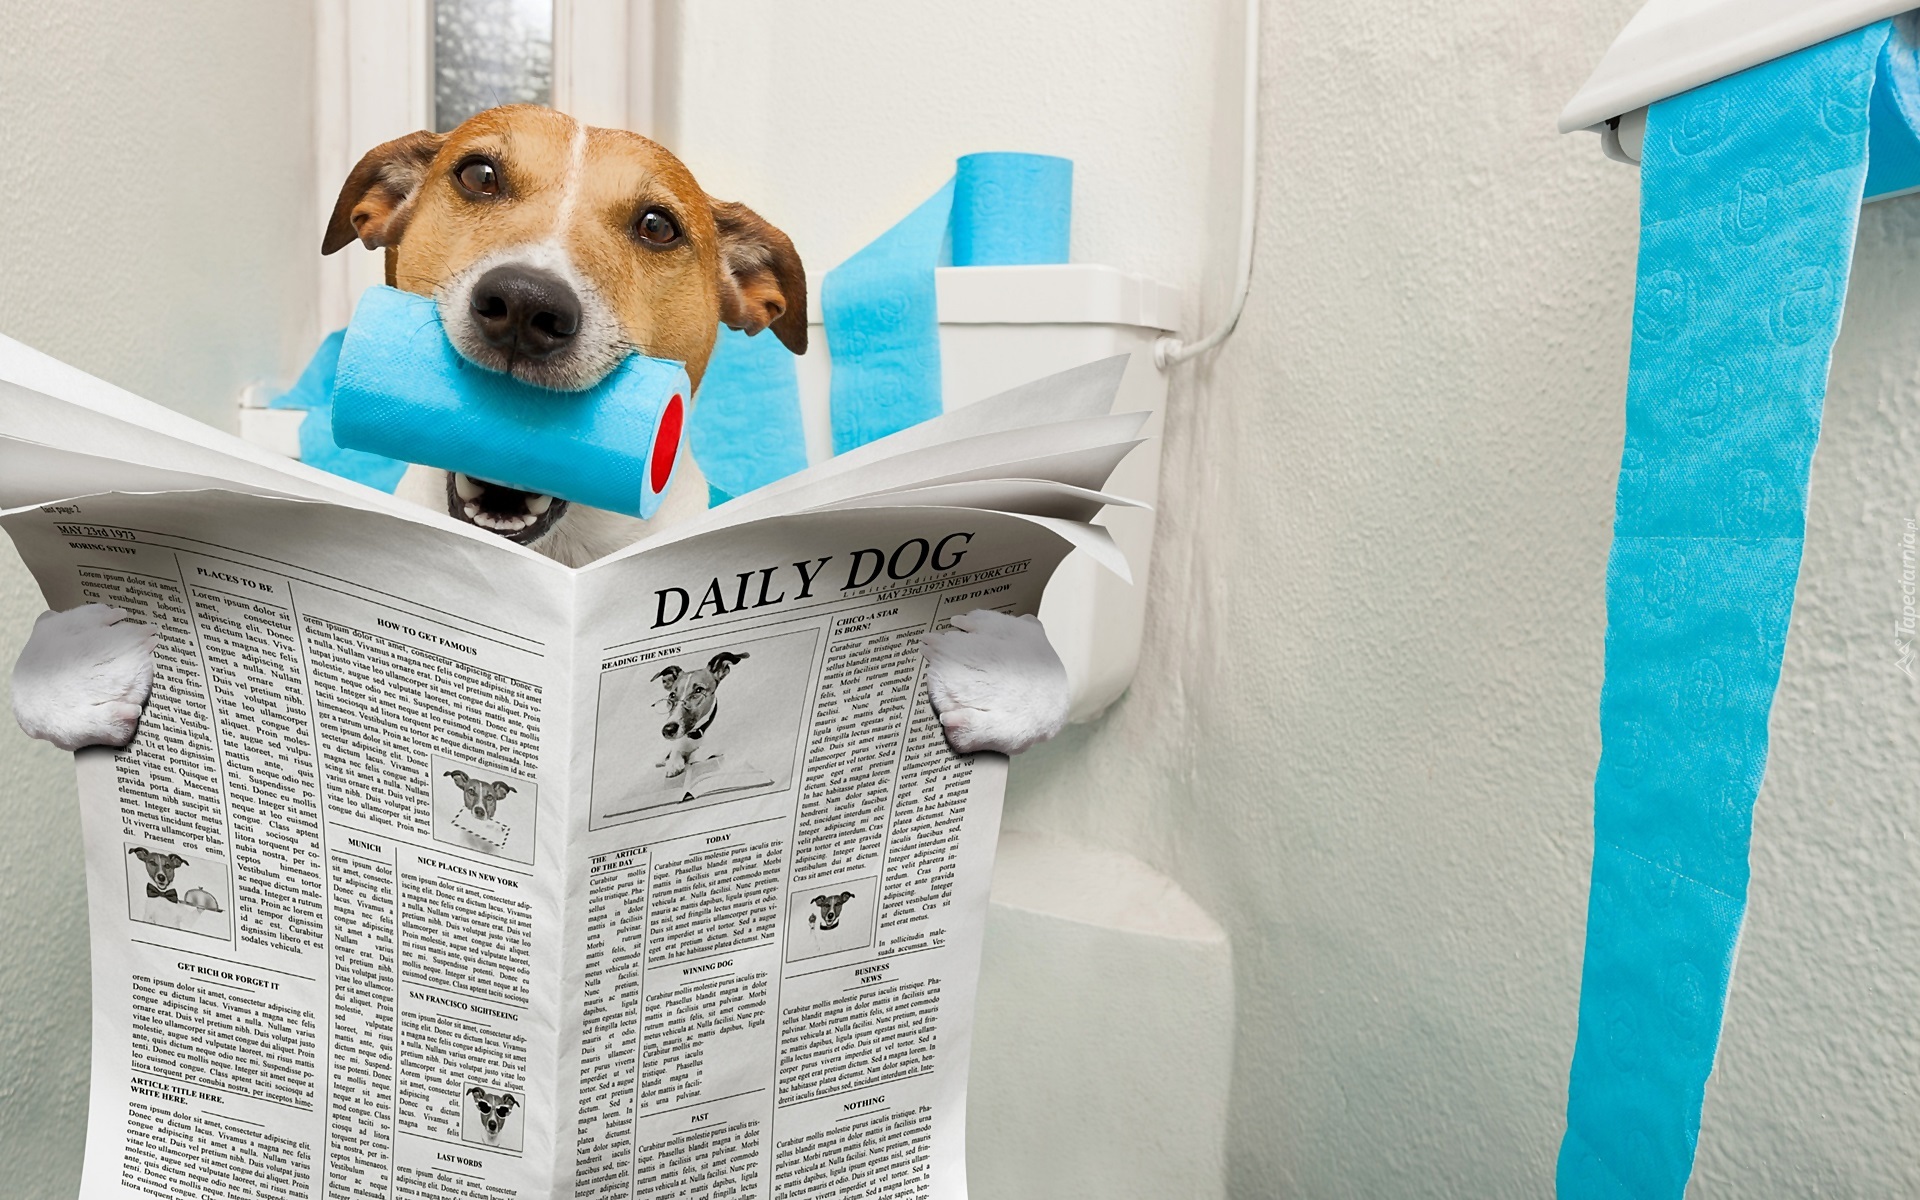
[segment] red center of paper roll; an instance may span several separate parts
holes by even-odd
[[[681,437],[684,415],[684,404],[682,396],[676,392],[670,399],[661,420],[659,431],[652,451],[650,467],[650,486],[653,493],[658,494],[666,487],[671,477]]]

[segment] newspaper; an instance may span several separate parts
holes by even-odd
[[[1095,364],[965,409],[812,470],[582,569],[569,569],[489,534],[254,450],[4,341],[0,348],[0,519],[55,610],[98,600],[160,629],[154,694],[132,746],[77,754],[90,904],[95,1032],[84,1197],[962,1198],[965,1088],[975,985],[1006,760],[950,751],[925,696],[918,639],[973,608],[1033,612],[1054,566],[1075,549],[1125,569],[1094,517],[1106,476],[1134,443],[1140,418],[1107,416],[1124,362]]]

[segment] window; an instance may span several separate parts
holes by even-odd
[[[476,113],[501,104],[548,104],[552,103],[554,0],[434,0],[432,57],[433,127],[442,132],[452,129]]]

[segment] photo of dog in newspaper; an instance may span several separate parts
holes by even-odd
[[[787,960],[791,962],[823,955],[865,948],[872,944],[877,878],[870,877],[817,884],[790,893],[787,926]]]
[[[463,1141],[496,1149],[518,1152],[523,1149],[524,1118],[520,1095],[511,1089],[474,1084],[463,1093],[461,1136]]]
[[[133,921],[201,934],[225,941],[230,939],[229,875],[226,861],[197,851],[187,852],[150,840],[126,843],[126,866],[129,916]]]
[[[434,754],[430,758],[434,840],[453,846],[525,864],[534,863],[537,787],[532,781],[487,767]]]
[[[818,638],[812,629],[789,633],[691,644],[669,655],[615,668],[602,674],[596,730],[591,817],[594,828],[668,811],[783,791],[792,785]]]

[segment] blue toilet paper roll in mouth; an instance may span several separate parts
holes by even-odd
[[[446,470],[448,513],[516,541],[532,542],[548,531],[570,502],[646,518],[652,516],[675,476],[691,387],[682,363],[632,354],[595,386],[578,392],[553,392],[478,366],[460,356],[446,336],[434,300],[388,287],[374,287],[363,295],[342,344],[333,393],[333,436],[340,446]]]

